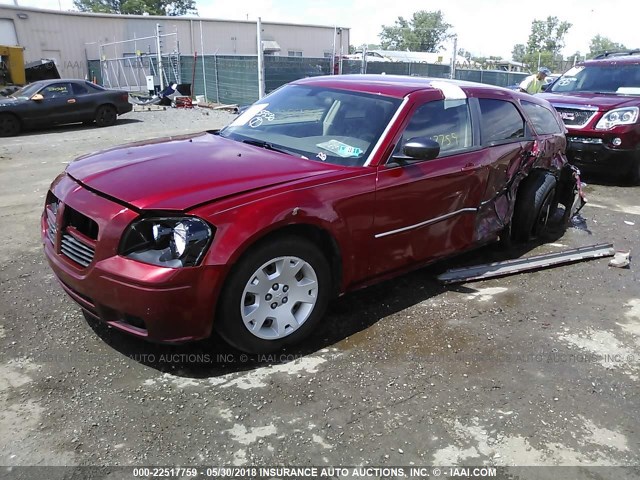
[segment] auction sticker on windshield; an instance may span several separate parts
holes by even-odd
[[[257,104],[251,106],[245,111],[235,120],[229,125],[233,126],[243,126],[247,124],[254,116],[266,108],[269,104]]]

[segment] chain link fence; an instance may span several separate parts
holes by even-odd
[[[256,55],[208,55],[195,57],[183,55],[179,57],[162,56],[164,84],[176,83],[191,84],[192,95],[203,96],[208,101],[224,104],[248,105],[258,100],[258,61]],[[159,84],[156,58],[151,55],[143,58],[131,58],[113,59],[104,61],[92,60],[88,62],[89,79],[108,88],[122,88],[131,91],[147,91],[146,75],[154,75],[155,85]],[[264,69],[266,94],[287,83],[302,78],[331,74],[331,60],[327,58],[265,56]],[[368,62],[365,67],[365,74],[382,74],[437,78],[451,78],[451,69],[449,65],[401,62]],[[518,84],[529,74],[494,70],[478,70],[456,68],[455,79],[507,87]],[[361,74],[363,67],[362,62],[357,60],[343,60],[342,74]]]

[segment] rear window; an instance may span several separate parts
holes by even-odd
[[[87,87],[89,91],[94,92],[102,92],[106,90],[105,88],[99,85],[94,84],[89,82],[85,82],[85,86]]]
[[[524,137],[525,128],[524,130],[525,123],[516,106],[510,102],[501,100],[491,99],[479,99],[481,113],[482,141],[483,144],[494,143],[517,140]]]
[[[81,84],[71,83],[74,95],[79,95],[88,94],[88,89],[83,85]]]
[[[560,125],[556,114],[550,110],[541,105],[524,101],[522,103],[523,108],[530,119],[535,129],[538,134],[556,134],[564,132],[564,127]]]

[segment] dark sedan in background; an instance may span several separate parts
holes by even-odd
[[[23,129],[82,122],[88,124],[95,122],[97,126],[101,127],[113,125],[117,121],[117,116],[131,111],[132,107],[126,91],[110,90],[83,80],[75,80],[56,79],[35,82],[24,87],[8,97],[0,98],[0,136],[13,136],[19,134]]]

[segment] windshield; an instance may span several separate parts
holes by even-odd
[[[611,93],[631,95],[640,95],[640,64],[633,65],[621,65],[581,66],[575,67],[566,72],[548,91],[555,92],[584,92]]]
[[[27,99],[31,98],[42,86],[38,84],[30,84],[15,92],[10,96],[16,98]]]
[[[250,107],[219,134],[224,137],[314,160],[348,166],[362,166],[369,155],[400,104],[400,99],[364,93],[298,85],[288,85],[279,89]]]

